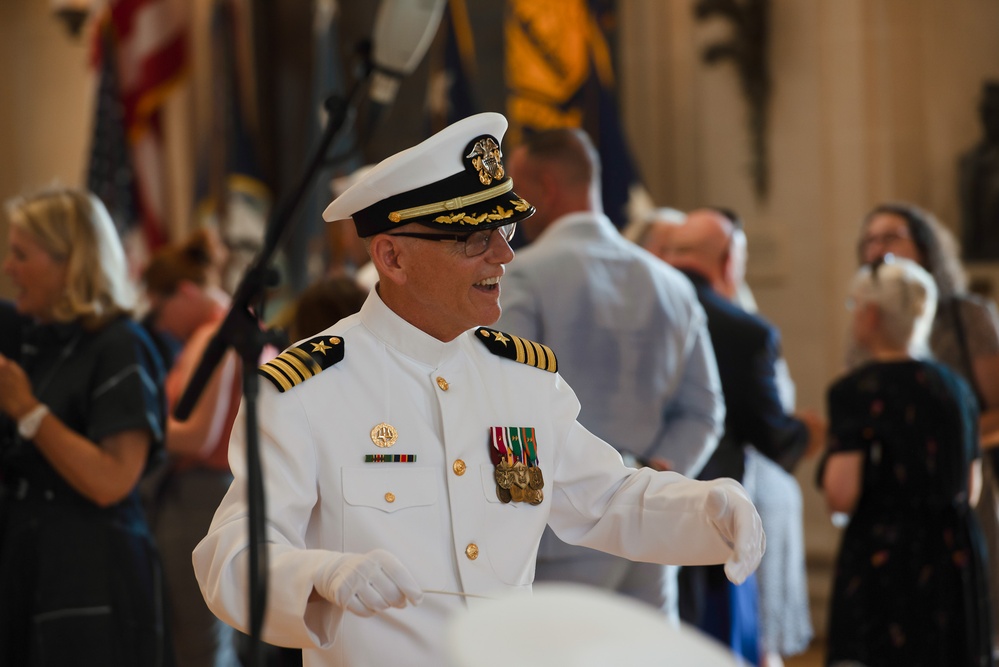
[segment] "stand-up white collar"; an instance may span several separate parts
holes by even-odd
[[[409,323],[399,316],[384,303],[378,294],[376,289],[372,289],[359,312],[362,324],[384,343],[419,362],[435,368],[457,353],[461,341],[467,332],[462,334],[452,341],[447,343],[441,341]]]

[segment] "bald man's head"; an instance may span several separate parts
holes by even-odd
[[[735,234],[741,233],[730,215],[717,209],[701,208],[690,211],[682,225],[677,226],[672,235],[671,246],[665,258],[670,264],[679,269],[696,272],[708,280],[714,289],[725,294],[735,289],[735,282],[741,280],[741,261],[732,253]]]

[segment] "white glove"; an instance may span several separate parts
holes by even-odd
[[[722,478],[708,482],[712,487],[708,492],[705,505],[707,514],[721,537],[733,551],[725,563],[724,570],[729,580],[738,585],[756,570],[765,551],[766,541],[761,519],[756,509],[742,485],[732,479]]]
[[[359,616],[368,617],[392,607],[404,608],[409,600],[416,605],[422,601],[423,593],[413,576],[395,556],[383,549],[375,549],[365,554],[349,553],[339,554],[317,572],[314,578],[314,586],[320,595],[334,604]]]

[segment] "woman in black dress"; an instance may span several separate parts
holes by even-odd
[[[838,555],[830,614],[827,665],[984,667],[991,664],[991,639],[983,542],[971,504],[980,487],[977,402],[965,381],[941,364],[922,359],[933,318],[937,292],[932,278],[913,261],[890,256],[859,271],[852,290],[854,342],[866,352],[870,361],[835,383],[828,392],[830,435],[820,480],[830,511],[851,514]]]
[[[162,367],[146,334],[127,316],[131,298],[123,250],[110,217],[98,198],[83,192],[58,188],[9,204],[9,251],[2,267],[16,287],[15,308],[29,320],[17,359],[0,356],[0,665],[154,667],[173,664],[165,623],[159,561],[135,489],[151,457],[159,451],[163,432]]]
[[[960,260],[960,249],[952,234],[931,212],[906,202],[879,204],[867,214],[862,222],[857,250],[859,264],[870,263],[888,253],[913,260],[933,276],[937,291],[937,305],[929,340],[929,347],[934,359],[949,367],[967,381],[977,399],[979,408],[979,438],[983,453],[983,480],[981,498],[975,508],[984,537],[989,560],[988,568],[993,574],[990,589],[993,641],[999,640],[999,538],[999,382],[999,314],[993,301],[969,292],[967,276]],[[861,351],[854,351],[848,360],[851,366],[862,360]],[[999,645],[993,645],[993,656],[999,656]]]

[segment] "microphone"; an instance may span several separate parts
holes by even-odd
[[[429,48],[441,21],[446,0],[382,0],[376,16],[372,41],[373,70],[369,91],[369,95],[378,115],[394,101],[402,79],[416,68]]]

